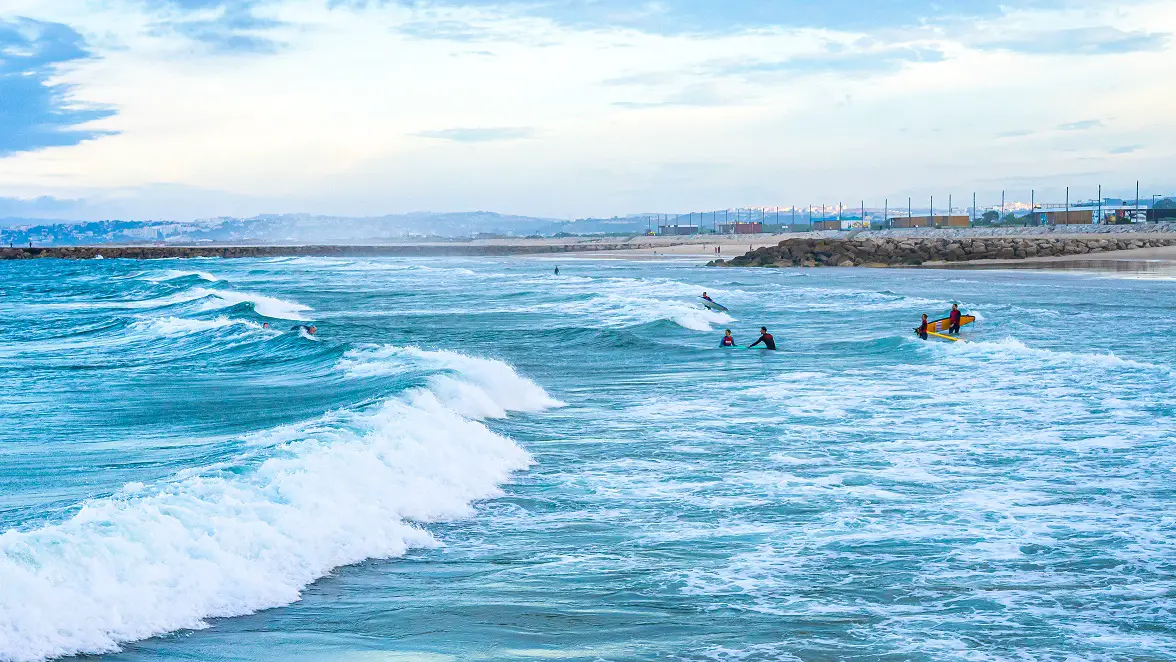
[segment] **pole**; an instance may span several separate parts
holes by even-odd
[[[912,218],[913,218],[912,198],[908,197],[908,220]]]
[[[1005,214],[1005,192],[1006,191],[1002,190],[1001,214],[1000,222],[1003,223]]]
[[[934,199],[933,194],[930,198],[929,223],[929,227],[934,226]]]
[[[862,212],[861,216],[862,226],[868,228],[868,224],[866,222],[865,214],[864,199],[862,202]]]
[[[970,224],[974,225],[977,211],[976,206],[977,205],[976,200],[976,194],[974,191],[973,196],[973,203],[970,216]]]
[[[1031,189],[1031,212],[1033,216],[1036,225],[1037,221],[1036,211],[1035,196],[1035,189]]]
[[[1103,199],[1101,193],[1101,183],[1098,187],[1098,218],[1097,223],[1102,224],[1103,220],[1103,216],[1102,209]]]
[[[882,225],[883,228],[887,228],[889,224],[888,211],[888,197],[884,201],[884,215]]]
[[[1136,218],[1138,217],[1139,203],[1139,182],[1137,179],[1136,186],[1136,199],[1135,204]],[[1135,220],[1133,217],[1133,221]]]
[[[1067,185],[1066,190],[1066,207],[1065,222],[1068,226],[1070,223],[1070,212],[1069,193],[1070,189]]]

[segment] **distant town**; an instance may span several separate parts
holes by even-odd
[[[152,245],[189,244],[346,244],[468,240],[530,237],[747,235],[818,231],[847,231],[867,229],[1001,227],[1158,223],[1176,221],[1176,197],[1155,197],[1136,200],[1105,198],[1067,203],[1012,202],[985,208],[955,206],[950,198],[938,209],[933,198],[919,208],[909,198],[900,206],[867,207],[859,206],[758,207],[681,213],[634,214],[622,217],[567,220],[498,214],[489,212],[443,213],[419,213],[357,218],[299,214],[263,215],[245,219],[228,217],[183,222],[156,220],[51,221],[4,218],[0,233],[0,246],[64,246],[114,244]]]

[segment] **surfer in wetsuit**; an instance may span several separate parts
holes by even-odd
[[[729,329],[725,331],[725,334],[721,341],[721,347],[734,347],[736,344],[731,331]]]
[[[928,340],[928,333],[929,325],[928,316],[923,313],[920,326],[916,330],[916,332],[922,340]]]
[[[704,291],[701,297],[702,298],[707,301],[714,303],[714,300]]]
[[[558,266],[556,266],[554,270],[554,275],[557,276],[558,276],[560,272]]]
[[[955,335],[959,335],[960,333],[961,319],[962,315],[958,307],[958,304],[953,304],[949,317],[950,326],[949,327],[949,333]]]
[[[297,325],[291,328],[291,330],[301,331],[305,331],[307,334],[312,336],[316,334],[318,328],[314,325]]]
[[[748,348],[754,348],[762,342],[767,350],[776,350],[776,347],[773,336],[769,333],[766,327],[760,327],[761,335],[759,339]]]

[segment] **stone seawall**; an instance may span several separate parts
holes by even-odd
[[[1133,235],[1082,237],[1049,237],[1045,236],[928,238],[907,237],[897,238],[819,239],[788,239],[773,247],[764,247],[730,260],[714,260],[709,266],[813,267],[824,266],[858,266],[881,267],[917,266],[929,263],[951,263],[981,260],[1004,260],[1081,255],[1111,251],[1176,246],[1176,238]]]
[[[96,246],[0,248],[0,259],[23,259],[46,258],[73,259],[111,258],[136,259],[201,258],[246,258],[300,256],[327,257],[501,256],[649,248],[653,244],[585,243],[572,244],[498,244],[494,245],[440,244],[369,246],[119,246],[112,245]]]

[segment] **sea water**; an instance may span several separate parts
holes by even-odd
[[[526,259],[298,259],[3,262],[0,268],[0,659],[25,661],[91,652],[116,660],[835,660],[1112,660],[1176,658],[1175,289],[1170,281],[1084,273],[869,270],[707,269],[685,261],[560,260]],[[954,300],[979,319],[963,344],[919,340],[912,331],[922,313],[942,316]],[[780,352],[718,349],[724,328],[749,345],[763,324],[775,335]],[[731,313],[704,311],[697,298],[705,289]]]

